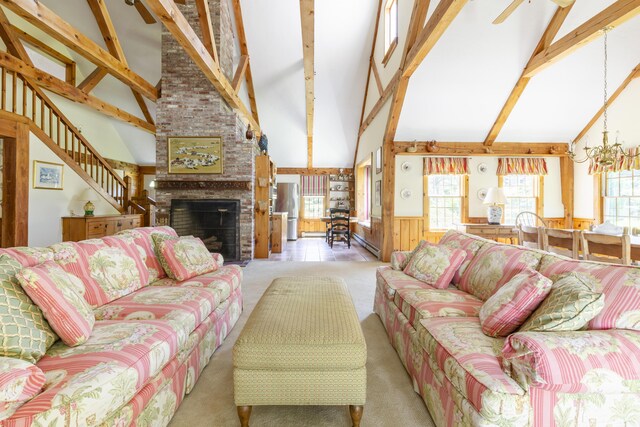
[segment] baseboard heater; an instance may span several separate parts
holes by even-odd
[[[356,233],[352,233],[352,237],[361,245],[374,255],[379,258],[380,257],[380,253],[379,249],[373,246],[367,242],[365,238]]]

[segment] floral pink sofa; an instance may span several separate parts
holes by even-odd
[[[175,231],[168,227],[132,229],[117,236],[74,243],[68,242],[54,245],[49,248],[17,248],[0,250],[0,255],[8,254],[26,267],[53,259],[68,272],[81,278],[86,287],[84,297],[94,309],[96,323],[86,343],[70,348],[60,341],[55,342],[35,365],[45,374],[46,382],[38,395],[24,404],[11,406],[0,401],[0,426],[126,426],[130,425],[159,426],[167,425],[186,394],[192,390],[201,372],[236,322],[242,312],[241,269],[235,265],[224,265],[220,254],[212,254],[218,269],[180,283],[167,277],[155,255],[152,231],[175,236]],[[24,365],[33,366],[19,359],[0,358],[0,379],[27,373]],[[125,260],[112,253],[109,248],[125,243],[139,256]],[[130,287],[130,276],[139,274],[146,279],[141,287]],[[4,390],[0,386],[0,395],[17,394],[15,389]],[[30,387],[28,382],[17,383],[26,390]]]
[[[466,251],[467,256],[448,289],[436,289],[403,273],[402,268],[410,252],[394,252],[391,265],[378,268],[374,309],[384,324],[388,337],[438,426],[472,425],[477,426],[623,426],[640,425],[640,279],[640,268],[571,260],[547,253],[494,242],[450,230],[439,243]],[[516,332],[505,338],[493,338],[483,334],[478,314],[483,302],[496,290],[526,265],[553,280],[561,274],[572,271],[584,273],[605,296],[604,308],[588,325],[587,330],[568,332]]]

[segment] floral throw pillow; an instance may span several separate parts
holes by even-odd
[[[184,281],[196,276],[217,270],[218,266],[211,254],[204,244],[201,239],[191,236],[175,238],[166,235],[152,234],[154,241],[158,258],[165,271],[170,278],[180,281]]]
[[[605,303],[605,297],[603,293],[595,292],[588,278],[579,273],[569,273],[561,276],[555,283],[549,295],[522,326],[519,332],[534,331],[540,332],[555,331],[576,331],[583,328],[602,311]]]
[[[39,393],[45,383],[45,376],[41,369],[34,365],[23,360],[12,358],[0,357],[0,421],[8,418],[21,406]]]
[[[459,249],[450,249],[443,246],[432,244],[422,240],[411,255],[404,270],[404,273],[438,289],[446,289],[451,282],[453,276],[465,259],[466,255],[464,251]]]
[[[506,337],[517,329],[545,299],[551,290],[553,282],[536,271],[528,268],[516,275],[508,282],[494,293],[482,306],[479,313],[480,320],[484,334],[493,337]]]
[[[72,347],[82,344],[89,338],[95,322],[95,316],[90,306],[81,295],[84,289],[82,282],[76,277],[66,272],[53,261],[48,261],[38,266],[26,268],[19,272],[16,276],[25,291],[42,310],[47,321],[65,344]]]
[[[37,362],[54,343],[58,338],[44,317],[42,312],[23,290],[15,275],[24,267],[11,256],[4,254],[0,256],[0,357],[6,357],[20,359],[33,363]]]

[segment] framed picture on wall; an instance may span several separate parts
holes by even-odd
[[[168,172],[174,174],[223,174],[223,151],[222,138],[218,136],[213,137],[168,137]]]
[[[382,172],[382,154],[381,147],[379,147],[376,152],[376,173],[379,174]]]
[[[53,163],[35,160],[34,162],[33,188],[36,189],[42,189],[63,190],[64,166],[63,164]]]
[[[381,180],[377,180],[375,183],[375,191],[374,200],[375,206],[381,206]]]

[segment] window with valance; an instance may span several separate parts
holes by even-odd
[[[463,202],[465,191],[463,177],[469,174],[469,159],[461,157],[425,157],[424,162],[424,171],[426,183],[426,192],[429,221],[429,229],[446,229],[453,228],[455,223],[460,223],[462,218]]]
[[[532,158],[528,157],[524,158],[511,157],[509,158],[499,158],[497,173],[499,177],[499,183],[504,191],[506,199],[503,222],[506,224],[514,224],[517,216],[522,212],[534,212],[543,217],[542,207],[540,201],[542,197],[542,177],[548,174],[546,162],[544,158]]]
[[[300,193],[302,198],[303,217],[308,219],[319,218],[323,216],[325,208],[326,192],[328,184],[328,175],[303,175],[301,178],[301,189]]]

